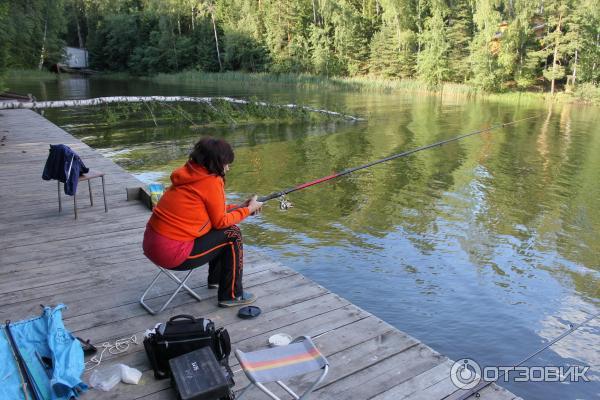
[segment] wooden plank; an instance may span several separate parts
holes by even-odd
[[[21,316],[25,317],[27,312],[38,309],[38,304],[51,304],[64,303],[72,306],[72,312],[85,310],[90,307],[96,310],[115,304],[136,303],[144,290],[158,270],[154,268],[149,268],[146,261],[146,273],[142,274],[124,276],[119,271],[108,273],[101,273],[92,279],[85,276],[75,280],[23,290],[3,295],[3,299],[9,299],[10,304],[4,304],[0,310],[0,316],[9,313],[14,320]],[[158,282],[154,290],[147,297],[149,302],[159,300],[171,293],[174,289],[174,283],[167,279],[163,279]],[[206,269],[195,272],[195,279],[191,281],[189,286],[196,291],[206,287]],[[251,279],[256,270],[268,269],[271,265],[264,262],[247,268],[246,278]],[[275,271],[280,275],[286,274],[284,269],[279,269]],[[183,301],[181,297],[176,297],[176,303]],[[119,282],[118,286],[114,282]]]
[[[148,369],[146,355],[140,350],[135,352],[131,353],[124,357],[120,357],[112,359],[112,363],[122,362],[128,365],[133,365],[143,370],[143,376],[147,378],[145,386],[141,394],[145,395],[168,387],[168,381],[155,381],[151,378],[152,372]],[[305,321],[310,325],[311,321],[319,320],[320,328],[313,322],[313,326],[317,329],[328,329],[326,324],[333,325],[339,324],[341,320],[348,316],[348,309],[344,308],[328,312],[322,316],[309,318]],[[115,388],[118,398],[130,398],[130,388],[125,385],[119,385]],[[239,372],[236,375],[236,382],[244,382],[242,377]],[[266,341],[266,337],[261,337],[262,342]],[[236,347],[237,345],[234,338],[233,342]],[[95,395],[89,398],[96,398]],[[135,393],[140,393],[137,389]],[[232,328],[231,332],[235,332]],[[271,327],[276,326],[271,324]],[[312,310],[315,308],[308,308]]]
[[[76,260],[80,257],[76,255],[65,254],[65,255],[55,257],[42,263],[33,263],[27,260],[23,260],[8,264],[0,265],[0,279],[4,278],[8,280],[9,276],[15,276],[15,273],[20,273],[25,270],[37,273],[45,272],[47,267],[50,274],[53,270],[52,267],[62,266],[72,266],[76,269]],[[113,246],[110,252],[102,252],[90,254],[86,254],[85,258],[91,267],[113,264],[120,262],[125,263],[133,260],[145,258],[140,252],[140,243],[128,243],[130,244],[117,245]]]
[[[45,243],[5,249],[0,257],[0,263],[10,263],[18,260],[21,261],[25,260],[42,262],[46,259],[49,252],[59,256],[69,254],[73,254],[104,250],[108,249],[117,244],[132,243],[142,244],[144,228],[140,227],[129,228],[127,227],[115,233],[104,233],[96,235],[93,240],[86,238],[77,238],[62,240],[58,243]]]
[[[107,268],[116,269],[120,265],[126,266],[130,271],[140,272],[140,267],[147,271],[151,270],[156,272],[157,270],[146,267],[154,265],[141,253],[139,244],[134,243],[121,246],[112,247],[110,253],[86,254],[84,258],[80,256],[72,256],[68,255],[61,257],[55,258],[46,262],[32,265],[31,262],[27,261],[0,266],[0,281],[11,282],[15,283],[27,279],[34,281],[40,279],[40,274],[52,275],[65,273],[76,274],[80,272],[99,271]],[[252,252],[246,252],[244,257],[246,266],[250,268],[254,268],[253,264],[260,263],[266,265],[271,264],[273,262],[262,259],[256,254]]]
[[[136,301],[109,308],[102,307],[101,311],[83,313],[79,311],[77,316],[67,317],[69,329],[79,332],[89,338],[102,340],[109,334],[116,336],[128,333],[124,330],[144,331],[155,324],[157,318],[148,314],[139,304],[136,298]],[[249,276],[245,283],[246,289],[255,291],[257,296],[267,297],[272,293],[276,293],[280,296],[291,288],[303,284],[301,277],[292,272],[284,273],[277,271],[267,270]],[[169,309],[185,310],[195,315],[201,316],[219,310],[222,314],[226,312],[217,307],[217,291],[202,287],[197,293],[204,299],[200,303],[195,299],[185,295],[179,296],[173,300],[174,304]],[[313,291],[299,294],[303,299],[307,294],[312,297],[323,292],[323,291]],[[164,295],[157,299],[161,303],[167,300],[168,296]],[[264,300],[259,298],[257,303],[268,309],[268,305],[263,305]],[[286,301],[290,303],[298,296],[291,296]],[[282,303],[277,301],[274,305]]]
[[[129,217],[119,218],[112,216],[108,219],[103,219],[88,223],[86,221],[86,228],[83,232],[73,229],[73,226],[66,223],[58,227],[51,238],[45,238],[38,235],[36,229],[19,231],[13,238],[0,241],[0,245],[5,250],[12,248],[22,247],[45,243],[54,243],[66,240],[85,238],[93,239],[96,235],[104,233],[116,233],[128,229],[135,228],[139,229],[145,227],[148,221],[149,216],[145,215],[136,215]]]
[[[325,354],[330,364],[330,370],[324,381],[320,386],[326,385],[351,376],[356,373],[372,366],[388,358],[392,357],[418,345],[417,341],[411,338],[410,339],[396,331],[392,330],[385,333],[379,337],[367,340],[357,345],[353,346],[331,355]],[[306,390],[314,380],[314,376],[309,375],[298,378],[294,378],[289,380],[290,387],[300,393]],[[248,399],[259,399],[264,395],[257,391],[250,391],[248,394]],[[240,390],[246,383],[246,379],[238,379]],[[273,386],[268,387],[276,392],[281,392]],[[238,382],[236,382],[236,389],[238,386]]]
[[[503,388],[495,384],[492,384],[483,389],[479,392],[467,398],[467,400],[519,400],[520,398]],[[460,390],[443,399],[445,400],[456,400],[460,396],[462,391]]]
[[[266,317],[271,313],[278,315],[287,312],[284,310],[309,310],[304,319],[318,315],[331,312],[348,305],[348,303],[330,294],[312,287],[307,288],[295,296],[288,298],[281,296],[282,292],[268,293],[269,285],[263,285],[256,288],[257,295],[266,300],[263,306],[263,313]],[[74,331],[78,335],[88,338],[91,333],[97,338],[90,337],[94,343],[100,344],[105,341],[113,340],[122,337],[128,337],[133,334],[141,338],[146,330],[155,326],[157,322],[164,321],[165,317],[160,317],[145,315],[128,321],[129,329],[125,330],[117,324],[105,324],[98,330],[80,331]],[[218,326],[226,326],[233,334],[234,330],[230,325],[239,321],[235,310],[223,310],[208,302],[200,302],[191,307],[187,305],[183,307],[178,307],[178,312],[187,313],[212,319]],[[146,363],[146,357],[141,346],[131,348],[125,353],[117,355],[107,355],[106,361],[137,363],[147,369],[151,367]],[[258,325],[261,330],[278,329],[290,321],[274,317],[272,321],[258,324],[254,321],[243,321],[249,326]],[[247,331],[245,336],[239,336],[247,339],[251,334]],[[332,319],[328,324],[337,324]],[[264,345],[266,338],[261,336]],[[324,304],[330,305],[328,310]],[[235,339],[231,340],[235,343]]]
[[[393,387],[437,366],[445,358],[436,353],[426,346],[420,344],[407,350],[342,379],[324,386],[317,390],[318,398],[325,399],[357,398],[369,398],[386,391]]]
[[[447,360],[440,360],[441,362],[435,366],[405,381],[398,382],[399,384],[372,397],[372,400],[404,399],[422,392],[433,385],[448,378],[453,361]]]
[[[123,362],[129,365],[133,365],[143,370],[144,374],[142,375],[147,379],[142,390],[142,394],[148,394],[158,390],[165,389],[168,385],[168,381],[154,381],[151,377],[152,373],[149,371],[145,354],[138,348],[141,346],[137,346],[135,352],[131,352],[124,357],[113,358],[111,362],[115,363],[119,362]],[[335,324],[335,321],[339,321],[339,317],[333,315],[337,313],[339,315],[343,314],[347,316],[347,312],[334,310],[326,313],[326,316],[322,318],[322,321],[326,321],[327,324]],[[115,389],[119,397],[116,398],[132,398],[130,397],[125,397],[130,395],[130,388],[125,385],[118,385]],[[271,328],[278,329],[278,322],[272,322],[268,324]],[[323,303],[322,298],[310,304],[316,306]],[[310,307],[307,309],[317,312],[315,307]],[[307,320],[314,321],[317,317],[313,316]],[[248,321],[243,321],[247,324],[252,323]],[[231,333],[236,332],[232,328]],[[92,396],[89,398],[96,398],[96,396]],[[262,340],[267,340],[263,336]],[[140,393],[137,389],[135,393]],[[210,313],[207,317],[211,317]],[[144,393],[147,389],[148,393]],[[235,339],[232,340],[235,344]],[[247,332],[246,335],[251,334]]]
[[[37,222],[40,223],[49,218],[56,218],[56,223],[59,224],[66,220],[73,219],[74,209],[72,198],[64,199],[62,212],[58,212],[58,203],[56,197],[52,200],[41,200],[35,205],[30,208],[23,209],[9,216],[5,216],[0,219],[5,223],[3,229],[8,230],[20,227],[19,222],[26,218],[30,224]],[[94,207],[90,206],[88,197],[84,196],[80,196],[77,208],[80,212],[78,221],[82,226],[89,219],[88,214],[99,214],[105,218],[110,217],[110,213],[120,208],[130,208],[141,205],[139,203],[127,202],[123,194],[116,194],[112,197],[107,195],[107,203],[108,213],[105,213],[103,201],[101,197],[96,197]]]

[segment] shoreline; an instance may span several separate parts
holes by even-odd
[[[384,93],[388,94],[400,92],[419,93],[435,96],[463,98],[469,100],[480,100],[514,104],[523,102],[545,104],[569,104],[593,106],[600,106],[600,87],[588,83],[579,85],[574,92],[559,91],[552,95],[547,92],[521,91],[485,92],[468,83],[458,83],[446,82],[439,88],[432,88],[417,80],[407,79],[389,79],[373,76],[341,77],[330,77],[307,74],[296,74],[252,73],[228,71],[219,73],[195,71],[183,71],[174,73],[162,73],[151,76],[138,76],[123,72],[103,72],[90,76],[89,79],[103,79],[124,80],[135,79],[146,80],[157,83],[178,84],[195,84],[199,83],[228,84],[251,86],[261,85],[288,86],[304,89],[329,89],[347,92]],[[22,80],[46,81],[61,78],[65,76],[46,71],[28,70],[9,70],[6,76],[7,81]]]

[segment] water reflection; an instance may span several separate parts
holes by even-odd
[[[600,381],[600,372],[597,368],[600,364],[600,320],[596,319],[583,326],[559,342],[552,346],[551,350],[557,354],[560,358],[573,360],[575,364],[593,366],[586,375],[589,379],[596,381]],[[572,326],[583,322],[590,317],[596,312],[594,308],[577,297],[568,297],[564,299],[563,306],[552,315],[549,315],[540,321],[541,329],[539,335],[549,341],[569,330]]]
[[[299,102],[370,116],[361,124],[262,124],[206,127],[195,131],[185,124],[158,125],[137,119],[107,127],[100,113],[88,110],[52,110],[47,116],[145,180],[167,182],[170,171],[183,163],[190,148],[200,135],[209,134],[226,138],[236,147],[236,160],[227,183],[232,200],[253,193],[264,194],[386,156],[448,138],[492,124],[538,115],[535,119],[378,166],[292,195],[295,207],[286,213],[269,204],[262,216],[243,224],[246,243],[261,249],[454,359],[469,356],[487,365],[508,365],[539,348],[542,341],[558,335],[568,322],[582,319],[579,309],[597,310],[600,300],[600,210],[597,205],[600,194],[600,117],[597,109],[571,106],[534,108],[413,95],[377,95],[303,92],[288,89],[158,85],[147,83],[90,81],[86,88],[60,89],[47,85],[45,96],[49,98],[127,94],[164,94],[257,96],[275,102]],[[598,324],[562,342],[531,362],[561,365],[574,362],[598,365]],[[507,384],[507,388],[527,399],[592,398],[600,391],[597,381],[585,385]]]

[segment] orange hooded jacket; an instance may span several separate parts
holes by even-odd
[[[182,167],[175,170],[170,177],[172,184],[165,192],[156,206],[148,223],[158,233],[170,239],[187,242],[202,236],[213,229],[224,229],[240,222],[250,214],[250,210],[246,207],[239,208],[231,212],[226,211],[235,206],[226,206],[225,201],[224,182],[221,176],[212,174],[204,167],[190,160]]]

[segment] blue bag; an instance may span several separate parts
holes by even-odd
[[[54,308],[44,307],[42,316],[10,324],[10,331],[18,349],[13,349],[10,342],[6,326],[0,326],[0,399],[25,399],[23,391],[23,382],[16,359],[16,350],[20,354],[24,361],[27,372],[34,387],[28,389],[36,391],[36,397],[45,400],[65,400],[75,397],[87,389],[87,385],[80,379],[84,369],[84,355],[80,344],[63,325],[61,310],[66,307],[61,304]],[[35,398],[30,393],[28,397]]]

